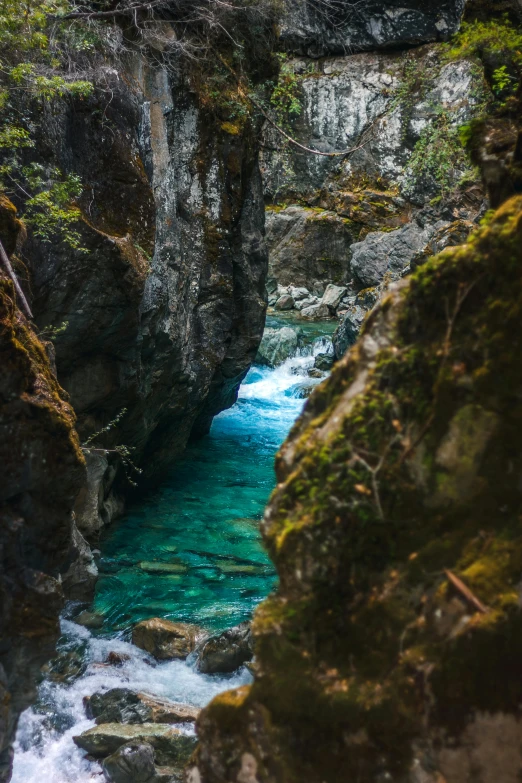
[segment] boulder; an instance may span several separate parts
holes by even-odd
[[[353,274],[359,283],[365,288],[379,285],[387,273],[391,280],[397,280],[410,270],[412,262],[418,257],[424,255],[431,239],[449,223],[441,221],[434,224],[427,224],[423,226],[416,222],[412,222],[397,230],[389,232],[372,232],[362,241],[352,245],[352,259],[351,266]]]
[[[316,296],[308,296],[308,297],[295,302],[295,310],[301,311],[306,308],[310,307],[319,303],[319,298]]]
[[[102,766],[105,778],[110,783],[156,783],[156,769],[154,763],[154,748],[149,743],[141,742],[133,742],[119,748],[105,759]]]
[[[250,623],[244,622],[219,634],[208,639],[199,650],[197,666],[201,673],[226,673],[233,672],[246,662],[252,660],[254,652]]]
[[[329,371],[332,367],[334,363],[334,355],[327,353],[319,353],[315,358],[314,363],[314,367],[319,370],[324,372]]]
[[[180,730],[164,724],[148,723],[136,725],[129,725],[118,723],[109,723],[94,727],[72,738],[76,745],[98,760],[102,759],[114,753],[124,745],[129,743],[150,744],[154,749],[158,763],[166,765],[184,763],[189,757],[196,743],[196,737],[184,735]]]
[[[74,622],[86,628],[94,630],[99,629],[103,626],[104,622],[104,616],[97,612],[93,612],[85,610],[80,613],[74,620]]]
[[[294,301],[293,297],[289,294],[284,294],[275,302],[275,309],[282,311],[292,310],[294,307]]]
[[[132,629],[132,643],[160,660],[185,659],[195,648],[198,635],[202,632],[196,625],[174,622],[159,618],[152,618],[140,622]]]
[[[108,723],[141,724],[146,723],[165,723],[192,722],[196,720],[199,714],[199,709],[188,705],[171,702],[145,693],[137,692],[124,688],[116,688],[103,693],[96,693],[86,698],[85,705],[88,716],[95,719],[97,724]]]
[[[91,601],[93,597],[98,574],[98,570],[90,546],[78,529],[74,521],[72,525],[71,556],[72,562],[67,572],[63,574],[62,581],[65,596],[70,600],[79,601]]]
[[[350,307],[334,333],[333,338],[334,351],[336,359],[340,359],[344,355],[348,348],[356,342],[358,335],[370,308],[361,306],[360,304],[356,304]]]
[[[327,319],[331,317],[330,309],[325,305],[321,303],[301,309],[301,317],[311,320],[322,320]]]
[[[310,293],[307,288],[303,287],[297,287],[291,286],[289,290],[290,295],[293,297],[295,303],[306,298],[310,297]]]
[[[126,661],[130,660],[131,656],[125,653],[121,653],[114,651],[110,651],[107,656],[105,662],[109,665],[120,667],[123,666]]]
[[[266,328],[256,356],[256,363],[271,367],[275,367],[281,364],[290,357],[295,355],[299,342],[299,334],[296,330],[289,327],[283,327],[279,329],[271,328]]]
[[[327,306],[330,310],[335,311],[338,307],[347,290],[346,287],[337,286],[333,284],[329,284],[326,289],[321,300],[321,305]]]

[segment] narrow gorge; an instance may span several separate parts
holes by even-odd
[[[370,0],[163,0],[151,2],[0,1],[0,444],[1,466],[0,781],[19,783],[161,783],[516,783],[522,774],[521,676],[521,379],[522,7],[518,0]]]

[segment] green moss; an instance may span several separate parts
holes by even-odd
[[[254,623],[258,673],[245,702],[237,709],[238,721],[260,706],[269,713],[272,744],[266,752],[284,766],[287,781],[374,780],[382,766],[398,777],[409,769],[413,741],[425,738],[422,715],[430,713],[430,726],[459,733],[476,710],[518,712],[522,687],[515,671],[522,652],[522,621],[517,604],[522,557],[518,478],[522,470],[519,444],[522,434],[522,337],[519,326],[522,315],[522,197],[509,202],[463,246],[447,250],[418,269],[408,282],[392,292],[368,320],[361,340],[334,369],[330,378],[315,391],[277,459],[278,486],[271,500],[264,538],[280,575],[280,591],[259,607]],[[460,580],[475,598],[458,589],[448,573]],[[364,353],[368,335],[379,351]],[[474,601],[487,606],[483,613]]]

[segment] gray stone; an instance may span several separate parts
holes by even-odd
[[[62,578],[64,593],[67,599],[88,602],[92,600],[98,575],[98,570],[91,550],[87,542],[78,529],[74,521],[72,525],[71,548],[71,556],[72,562],[68,570],[63,574]]]
[[[201,629],[194,625],[185,623],[177,623],[159,618],[152,618],[136,624],[132,631],[132,642],[138,647],[148,652],[160,660],[185,659],[195,648],[198,637],[202,635]]]
[[[314,367],[319,370],[324,372],[329,371],[332,367],[334,363],[334,356],[330,354],[325,353],[321,353],[316,356],[314,362]]]
[[[357,304],[350,308],[337,328],[333,336],[333,342],[336,359],[340,359],[344,355],[348,348],[356,342],[361,328],[370,308],[363,307]]]
[[[398,279],[410,270],[411,263],[418,257],[424,254],[431,239],[442,227],[447,226],[447,222],[441,221],[435,225],[426,225],[422,227],[416,222],[410,223],[400,229],[390,232],[375,232],[368,234],[365,240],[352,246],[352,256],[351,267],[354,275],[360,284],[365,288],[379,285],[388,273],[390,282]]]
[[[245,663],[253,659],[253,642],[250,624],[245,622],[207,640],[198,651],[198,657],[197,668],[203,673],[226,673],[233,672]]]
[[[466,0],[433,0],[428,3],[421,0],[401,0],[400,5],[394,0],[368,0],[362,4],[347,1],[314,3],[309,0],[285,0],[280,35],[282,44],[289,50],[315,57],[331,54],[344,54],[363,49],[372,49],[396,47],[446,39],[457,30]]]
[[[295,304],[299,301],[310,297],[310,293],[307,288],[301,287],[297,287],[291,286],[289,290],[290,295],[293,297]]]
[[[183,734],[180,730],[165,724],[150,723],[131,725],[116,723],[110,723],[96,726],[73,738],[74,743],[96,759],[105,758],[114,753],[123,745],[130,743],[147,743],[153,746],[159,764],[181,763],[189,759],[196,743],[196,738]]]
[[[156,783],[156,769],[154,763],[154,748],[149,743],[141,742],[134,742],[122,746],[104,760],[102,766],[105,778],[110,783]]]
[[[342,287],[331,284],[329,284],[326,289],[321,300],[321,304],[326,306],[335,312],[347,290],[346,287]]]
[[[295,355],[299,344],[299,334],[296,330],[289,327],[283,327],[279,329],[271,328],[266,328],[256,357],[256,362],[265,366],[275,367],[281,364],[290,357]]]
[[[299,300],[295,305],[295,310],[301,311],[306,308],[310,307],[319,303],[319,298],[315,296],[310,296],[306,298]]]
[[[189,705],[177,703],[125,688],[116,688],[103,693],[96,693],[85,699],[85,706],[88,716],[95,719],[97,724],[108,723],[122,723],[126,724],[149,723],[169,723],[194,722],[198,717],[200,710]]]
[[[331,317],[330,309],[326,305],[320,304],[313,305],[306,308],[302,309],[300,313],[301,317],[311,320],[323,320],[327,319]]]
[[[292,296],[288,294],[285,294],[276,301],[275,305],[275,309],[282,311],[291,310],[294,308],[294,300]]]
[[[104,616],[97,612],[93,612],[85,610],[78,615],[74,618],[74,622],[80,625],[89,629],[99,629],[103,627],[104,621]]]

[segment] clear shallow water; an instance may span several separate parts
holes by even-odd
[[[246,668],[227,676],[198,674],[191,660],[157,664],[127,641],[132,624],[145,617],[158,616],[197,623],[210,630],[225,628],[250,617],[254,608],[275,586],[275,572],[260,541],[258,524],[275,481],[273,466],[274,455],[303,406],[303,388],[319,383],[306,375],[317,353],[332,349],[328,339],[317,337],[331,328],[315,324],[306,329],[309,344],[301,355],[288,360],[277,370],[254,366],[242,385],[236,406],[216,417],[209,437],[190,447],[163,487],[129,512],[125,519],[108,530],[101,547],[100,573],[94,608],[105,616],[104,627],[94,633],[68,620],[62,620],[61,655],[80,668],[80,675],[68,682],[47,677],[40,688],[38,704],[23,714],[17,735],[13,783],[84,783],[102,780],[100,765],[84,760],[84,753],[75,746],[71,738],[95,724],[84,716],[83,697],[114,687],[128,687],[202,707],[219,692],[249,682],[250,676]],[[131,657],[121,669],[102,665],[110,651],[124,652]],[[268,326],[280,325],[279,319],[269,319]]]

